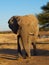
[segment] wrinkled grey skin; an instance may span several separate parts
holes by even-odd
[[[33,41],[34,43],[34,48],[35,46],[35,42],[38,36],[39,29],[38,25],[38,21],[36,17],[32,15],[28,15],[26,16],[14,16],[10,18],[8,22],[10,30],[11,29],[16,35],[19,31],[20,38],[21,37],[23,49],[27,52],[25,53],[24,54],[28,53],[27,54],[27,56],[31,57],[29,56],[31,56],[30,51],[30,46]],[[32,35],[29,34],[32,33],[34,34],[34,38]],[[18,37],[18,39],[19,39],[19,38]],[[24,56],[25,56],[26,55],[24,55]]]

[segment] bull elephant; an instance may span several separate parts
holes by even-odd
[[[9,19],[8,24],[9,24],[9,28],[16,34],[20,35],[22,42],[23,49],[25,50],[25,55],[27,53],[27,57],[28,55],[30,57],[31,56],[30,51],[30,46],[33,41],[34,45],[38,36],[39,28],[38,23],[38,19],[33,15],[26,15],[24,16],[13,16]],[[19,39],[19,38],[18,37],[18,39]],[[26,57],[26,56],[25,56],[25,57]]]

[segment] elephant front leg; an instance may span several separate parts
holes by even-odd
[[[18,46],[18,52],[21,52],[20,41],[19,42],[20,36],[19,34],[18,36],[18,40],[17,38],[18,42],[17,40]]]
[[[17,53],[16,57],[19,58],[19,53],[21,48],[20,47],[19,41],[20,37],[20,35],[17,35]]]
[[[31,57],[30,46],[30,44],[26,43],[25,49],[27,56],[27,57]]]
[[[23,38],[23,44],[22,42],[24,50],[23,54],[24,58],[30,57],[31,56],[30,49],[30,44],[29,39],[25,38]]]

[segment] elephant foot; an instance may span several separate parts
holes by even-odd
[[[24,55],[23,57],[24,59],[31,58],[31,56],[27,55],[28,56]]]
[[[23,59],[26,59],[28,56],[26,54],[22,54]]]
[[[23,59],[26,59],[28,57],[25,55],[23,55]]]
[[[27,52],[24,56],[23,54],[23,58],[26,59],[31,57],[32,56],[27,54]]]
[[[22,55],[23,59],[25,59],[29,56],[28,55],[25,50],[22,50]]]

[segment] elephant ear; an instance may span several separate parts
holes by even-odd
[[[14,16],[13,15],[14,25],[15,25],[19,27],[19,17],[17,16],[18,17]]]
[[[17,24],[18,21],[17,20],[15,17],[16,16],[11,17],[13,18],[13,23],[16,24]]]
[[[15,16],[11,17],[13,18],[12,30],[14,33],[17,33],[19,29],[19,25],[17,19],[16,20]]]
[[[22,16],[17,16],[13,17],[15,18],[18,25],[21,26],[22,22]]]

